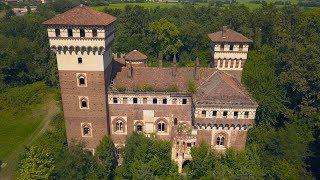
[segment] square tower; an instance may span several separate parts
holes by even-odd
[[[211,41],[211,66],[221,70],[242,70],[247,58],[247,54],[249,49],[249,44],[253,41],[239,33],[227,28],[226,26],[223,26],[222,31],[215,32],[208,35]]]
[[[109,133],[109,128],[107,104],[107,88],[110,80],[112,55],[111,51],[111,47],[114,37],[114,22],[117,18],[110,15],[96,11],[83,5],[80,5],[57,16],[42,23],[47,26],[48,36],[51,49],[56,53],[63,108],[68,142],[75,140],[85,141],[87,144],[87,148],[94,149],[105,134]]]

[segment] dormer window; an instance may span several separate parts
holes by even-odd
[[[68,29],[68,37],[73,37],[73,30],[72,29]]]
[[[55,35],[56,37],[60,37],[60,29],[55,29]]]
[[[80,29],[80,37],[85,37],[85,30],[84,29]]]
[[[93,29],[92,32],[92,37],[97,37],[97,29]]]

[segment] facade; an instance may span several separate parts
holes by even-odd
[[[51,48],[56,52],[59,74],[62,100],[68,141],[77,140],[87,141],[87,149],[93,152],[95,148],[104,135],[109,134],[120,151],[124,147],[127,137],[135,131],[143,133],[147,136],[155,135],[159,138],[172,142],[172,159],[179,164],[180,170],[184,162],[191,159],[190,148],[204,141],[219,152],[227,148],[243,149],[245,146],[248,129],[253,126],[257,104],[249,95],[245,88],[240,83],[242,68],[247,56],[250,40],[238,33],[226,28],[219,32],[208,34],[212,44],[212,60],[211,67],[205,68],[197,66],[192,68],[182,67],[161,67],[162,59],[159,59],[160,67],[148,67],[146,63],[147,56],[135,49],[121,58],[113,57],[111,50],[114,34],[113,24],[117,18],[110,15],[95,11],[85,6],[79,6],[44,22],[48,29],[48,34]],[[190,91],[191,87],[195,87],[194,91]],[[221,52],[221,47],[227,48]]]

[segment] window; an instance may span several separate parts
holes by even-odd
[[[244,114],[244,118],[249,118],[249,112],[247,110]]]
[[[121,121],[117,121],[116,124],[116,132],[123,132],[123,122]]]
[[[229,48],[230,51],[233,51],[234,47],[234,45],[230,45]]]
[[[137,98],[133,98],[133,104],[137,104],[138,103],[138,99]]]
[[[176,153],[176,157],[178,157],[178,155],[180,154]]]
[[[238,118],[238,113],[239,115],[238,111],[235,111],[234,114],[234,118]]]
[[[213,111],[212,114],[213,117],[216,117],[217,115],[217,111]]]
[[[93,29],[92,31],[92,35],[93,37],[97,37],[97,29]]]
[[[73,30],[72,29],[68,29],[68,37],[73,37]]]
[[[80,37],[85,37],[85,30],[84,29],[80,29]]]
[[[118,103],[118,98],[113,98],[113,103],[116,104]]]
[[[216,145],[223,146],[225,141],[225,137],[221,135],[220,134],[217,138]]]
[[[157,99],[155,98],[153,98],[153,104],[157,104]]]
[[[81,75],[80,75],[78,80],[79,86],[85,86],[86,84],[85,76]]]
[[[128,99],[129,98],[125,97],[123,99],[123,104],[127,104]]]
[[[91,124],[89,123],[81,123],[82,132],[82,136],[84,137],[88,137],[92,136]]]
[[[81,109],[88,109],[88,99],[86,98],[82,98],[80,101],[80,105]]]
[[[204,109],[201,113],[202,117],[206,117],[206,111]]]
[[[243,51],[243,45],[239,45],[239,51]]]
[[[175,98],[172,99],[172,104],[176,104],[177,103],[177,99]]]
[[[228,114],[228,111],[223,111],[223,117],[226,118]]]
[[[163,104],[167,104],[167,99],[166,98],[162,100],[162,102]]]
[[[179,141],[177,141],[177,145],[179,145]]]
[[[137,133],[138,132],[142,132],[143,130],[143,129],[142,125],[137,125],[136,128]]]
[[[182,101],[182,104],[187,104],[187,99],[184,98]]]
[[[177,125],[178,123],[178,122],[177,118],[174,118],[174,125]]]
[[[191,143],[187,143],[187,147],[191,147]]]
[[[158,125],[158,131],[161,132],[165,132],[165,123],[163,122],[159,122]]]
[[[147,104],[147,98],[143,98],[143,104]]]
[[[55,29],[55,35],[56,37],[60,37],[60,29]]]
[[[78,59],[78,64],[82,64],[83,62],[82,58],[80,56]]]
[[[222,45],[224,44],[220,45],[220,51],[224,51],[224,45]]]

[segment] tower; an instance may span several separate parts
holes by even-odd
[[[249,50],[249,44],[253,41],[239,33],[227,28],[228,27],[224,26],[221,31],[209,34],[208,35],[211,41],[211,66],[221,70],[242,70],[247,58],[248,48]]]
[[[73,139],[87,142],[86,147],[94,153],[94,149],[105,134],[109,133],[109,128],[107,104],[107,89],[109,82],[111,71],[111,62],[112,58],[111,47],[114,37],[113,25],[116,18],[110,15],[96,11],[83,5],[80,5],[57,16],[42,23],[47,26],[48,36],[51,48],[56,54],[61,92],[62,102],[66,127],[67,136],[69,144]]]

